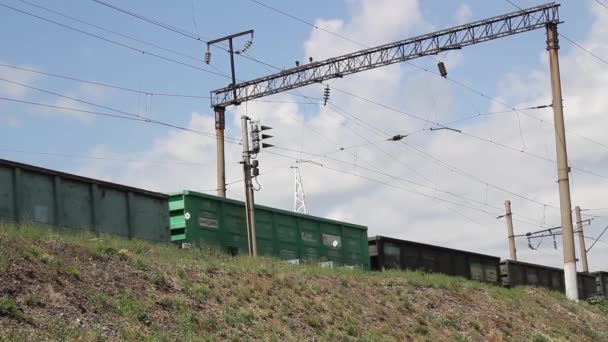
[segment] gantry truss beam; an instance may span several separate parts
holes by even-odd
[[[213,107],[223,107],[313,84],[374,68],[406,61],[421,57],[437,54],[441,52],[500,38],[537,29],[543,28],[548,24],[559,24],[559,4],[553,3],[546,4],[491,18],[482,20],[392,43],[289,69],[264,77],[236,84],[233,89],[232,85],[227,87],[211,91],[211,102]]]

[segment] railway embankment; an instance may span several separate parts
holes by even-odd
[[[608,305],[602,301],[574,303],[566,300],[562,294],[529,287],[509,289],[449,276],[411,272],[374,272],[339,268],[329,269],[311,265],[292,265],[270,258],[232,257],[213,249],[179,249],[175,246],[127,240],[84,233],[59,233],[37,228],[0,225],[0,341],[66,340],[99,341],[201,341],[248,340],[405,341],[410,340],[431,341],[608,341]]]

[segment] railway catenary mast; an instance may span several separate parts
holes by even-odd
[[[547,33],[547,47],[550,57],[550,66],[556,136],[556,145],[561,216],[562,226],[564,230],[564,262],[566,291],[568,299],[578,300],[574,248],[567,158],[559,71],[557,29],[559,22],[559,3],[549,3],[427,34],[380,46],[284,70],[280,72],[248,81],[211,91],[211,104],[216,112],[223,113],[227,106],[240,104],[242,102],[275,94],[359,72],[437,54],[444,51],[463,47],[538,29],[545,28]],[[224,158],[219,153],[223,148],[218,147],[218,190],[226,187],[223,181],[225,171]],[[223,122],[215,122],[219,137],[223,135]],[[218,138],[218,144],[223,144],[223,140]]]

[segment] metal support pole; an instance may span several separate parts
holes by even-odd
[[[236,85],[236,77],[235,72],[234,57],[233,42],[233,38],[229,38],[229,45],[230,61],[231,67],[232,83],[231,85],[233,89],[233,97],[236,101],[237,95],[237,93],[235,85]]]
[[[217,165],[217,196],[226,198],[226,187],[225,164],[224,139],[225,121],[225,107],[218,106],[214,108],[215,110],[215,123],[216,133]]]
[[[583,229],[583,222],[581,216],[581,210],[579,206],[576,206],[575,209],[577,224],[581,258],[583,268],[583,272],[589,272],[587,254]]]
[[[511,260],[517,261],[516,248],[515,243],[515,239],[514,235],[512,217],[511,206],[511,202],[508,200],[505,201],[506,215],[505,214],[506,219],[508,232],[508,236],[510,256]]]
[[[248,122],[249,118],[246,116],[241,116],[241,122],[242,128],[243,162],[242,160],[244,174],[245,192],[246,201],[245,202],[248,243],[249,255],[255,257],[257,256],[257,248],[255,224],[255,209],[253,189],[251,174],[251,165],[249,145]]]
[[[561,220],[564,260],[564,271],[566,295],[569,300],[578,300],[578,294],[576,264],[574,238],[572,220],[569,178],[569,173],[570,169],[568,165],[567,156],[566,140],[560,75],[558,51],[559,47],[558,40],[557,24],[549,24],[546,26],[547,36],[547,48],[550,58],[551,85],[552,90],[556,146],[558,177],[561,216]]]

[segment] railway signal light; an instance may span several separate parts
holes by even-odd
[[[266,148],[273,147],[274,145],[262,142],[267,139],[274,137],[271,135],[261,133],[261,132],[272,129],[271,127],[260,125],[257,123],[251,122],[251,132],[252,148],[251,153],[255,154],[259,153],[262,148]]]

